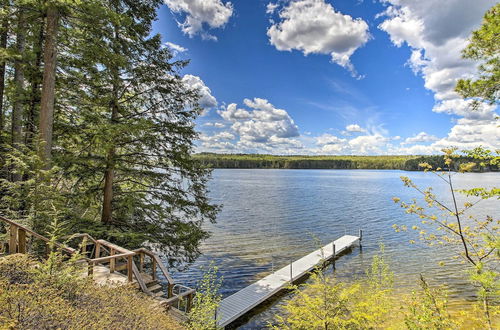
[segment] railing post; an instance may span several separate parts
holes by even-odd
[[[9,254],[13,254],[17,252],[17,237],[18,227],[11,224],[9,232],[10,232],[9,243]]]
[[[26,231],[23,229],[19,228],[18,231],[18,253],[20,253],[25,254],[27,250],[26,247]]]
[[[94,266],[92,261],[91,260],[88,264],[88,276],[91,277],[93,276],[93,266]]]
[[[186,312],[187,314],[190,310],[192,306],[193,293],[190,293],[188,296],[186,308]]]
[[[155,280],[157,279],[156,271],[157,263],[156,265],[156,260],[153,256],[152,261],[152,279]]]
[[[100,256],[100,244],[98,241],[95,245],[95,258],[99,258]]]
[[[132,270],[133,256],[128,256],[127,259],[127,268],[128,282],[132,282],[133,280],[132,274],[133,276]]]
[[[85,236],[83,236],[82,245],[81,251],[82,255],[86,256],[87,252],[87,237]]]
[[[115,263],[116,259],[112,258],[114,259],[110,259],[110,273],[114,273],[115,269]],[[112,248],[110,248],[110,256],[113,256],[115,254],[115,250]],[[130,268],[129,271],[130,273]]]
[[[144,272],[144,253],[142,252],[141,251],[139,255],[140,259],[139,270],[140,272]]]
[[[169,281],[167,288],[167,298],[169,298],[173,297],[173,283],[172,285]]]

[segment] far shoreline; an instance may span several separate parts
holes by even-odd
[[[419,166],[422,163],[428,163],[434,168],[448,169],[445,163],[444,157],[440,155],[393,155],[371,156],[360,155],[318,156],[290,155],[246,154],[227,154],[205,153],[192,154],[193,159],[199,161],[202,165],[212,169],[300,169],[323,170],[338,170],[343,169],[352,170],[356,169],[363,170],[385,170],[422,171],[425,169]],[[475,173],[488,172],[498,172],[500,168],[496,165],[483,166],[479,165],[473,172]],[[460,164],[478,161],[471,158],[462,156],[456,159],[455,165],[450,171],[458,171]]]

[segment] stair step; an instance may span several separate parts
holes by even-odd
[[[154,297],[160,297],[164,296],[164,292],[162,291],[158,291],[160,292],[153,293]]]
[[[116,263],[115,266],[115,271],[117,271],[126,270],[128,266],[127,263]]]
[[[148,287],[148,290],[154,293],[159,292],[157,291],[163,292],[163,288],[160,284],[156,284],[156,285]]]

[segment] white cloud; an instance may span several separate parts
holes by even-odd
[[[185,19],[183,23],[178,23],[183,32],[191,37],[192,37],[200,33],[203,39],[217,40],[215,36],[211,35],[204,30],[204,24],[208,25],[209,28],[221,28],[228,22],[233,13],[233,7],[231,2],[227,2],[225,3],[220,0],[164,0],[165,4],[169,7],[172,12],[185,14]]]
[[[279,12],[280,22],[273,24],[267,31],[271,44],[281,51],[290,51],[294,49],[301,51],[306,55],[311,54],[326,54],[331,56],[332,61],[350,70],[353,75],[357,75],[350,60],[352,54],[369,40],[368,24],[360,18],[354,19],[335,10],[332,5],[322,0],[293,0]]]
[[[225,140],[232,140],[236,138],[235,135],[229,132],[220,132],[220,133],[210,136],[204,134],[200,135],[199,141],[206,142],[210,143],[215,142],[219,142]]]
[[[434,106],[433,111],[440,113],[445,113],[458,115],[470,119],[493,119],[496,106],[484,103],[481,103],[477,109],[472,109],[472,100],[454,99],[445,100],[438,103]]]
[[[438,139],[438,138],[425,132],[421,132],[411,137],[407,138],[404,142],[400,143],[403,145],[408,144],[412,144],[424,142],[432,142],[440,139]]]
[[[266,99],[258,98],[252,99],[244,99],[243,103],[244,107],[240,108],[236,103],[232,103],[217,111],[220,116],[231,125],[226,131],[210,136],[204,134],[199,138],[202,142],[202,151],[208,151],[212,150],[211,143],[217,143],[217,148],[220,152],[222,146],[227,146],[227,144],[220,144],[221,139],[232,140],[232,147],[224,149],[229,152],[234,149],[244,152],[261,152],[291,154],[304,147],[302,143],[296,138],[300,136],[298,128],[286,110],[277,108]]]
[[[265,143],[270,142],[277,142],[276,138],[291,138],[299,136],[298,128],[292,119],[285,110],[276,108],[265,99],[255,98],[253,100],[245,99],[244,102],[246,106],[252,109],[251,111],[245,111],[251,116],[248,118],[241,118],[245,120],[234,122],[231,128],[240,135],[240,140],[245,140],[251,142]]]
[[[187,87],[194,90],[198,91],[200,96],[199,101],[200,106],[206,109],[216,107],[218,103],[215,97],[211,93],[210,88],[206,86],[202,79],[200,77],[188,74],[183,76],[182,80]],[[207,112],[207,110],[204,111]]]
[[[386,147],[390,139],[379,134],[372,135],[367,135],[359,136],[348,141],[348,145],[352,154],[359,154],[363,155],[374,154],[382,154],[386,153]]]
[[[500,130],[498,120],[482,120],[461,118],[457,122],[451,129],[447,136],[441,139],[436,139],[432,144],[428,145],[417,144],[407,147],[404,146],[410,138],[401,143],[401,147],[389,150],[394,154],[441,154],[442,148],[457,147],[459,150],[470,149],[480,146],[491,149],[497,149],[500,144]],[[427,141],[417,141],[420,142],[427,142],[431,140],[427,138]]]
[[[433,111],[478,119],[492,119],[495,107],[485,104],[480,110],[475,113],[469,110],[469,101],[464,100],[453,90],[458,79],[472,77],[476,72],[477,63],[461,58],[461,51],[467,46],[470,33],[481,24],[483,14],[487,9],[495,4],[495,0],[454,0],[446,1],[424,0],[417,1],[407,0],[382,0],[389,5],[386,11],[378,16],[387,18],[379,25],[380,29],[386,31],[395,45],[399,47],[405,43],[413,50],[407,63],[416,74],[421,74],[424,79],[426,88],[434,92],[436,103]]]
[[[269,14],[273,14],[274,12],[279,6],[278,4],[270,2],[270,3],[267,4],[266,9],[266,13]]]
[[[458,120],[457,124],[453,126],[447,137],[444,138],[434,143],[433,146],[440,149],[447,147],[454,146],[463,149],[471,149],[480,146],[492,149],[497,149],[500,145],[500,131],[499,122],[496,120],[479,120],[462,118]]]
[[[326,145],[337,145],[346,143],[348,141],[345,139],[339,138],[336,136],[329,134],[326,133],[316,138],[316,143],[323,146]]]
[[[225,120],[230,121],[235,121],[245,119],[250,119],[251,115],[247,110],[237,108],[237,104],[233,103],[232,103],[223,109],[217,111],[220,116]]]
[[[171,50],[172,50],[173,54],[175,55],[179,53],[186,52],[188,49],[174,43],[170,42],[166,42],[165,45],[167,47]]]
[[[352,125],[347,125],[345,129],[346,129],[347,132],[366,132],[366,129],[365,129],[361,127],[357,124],[350,124]]]
[[[207,122],[202,125],[202,126],[209,127],[221,128],[225,127],[225,124],[224,123],[216,122]]]

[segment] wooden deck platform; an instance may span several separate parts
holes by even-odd
[[[96,284],[104,286],[104,285],[109,286],[117,286],[124,285],[128,283],[128,279],[126,275],[116,272],[111,273],[109,268],[101,265],[96,265],[98,266],[94,266],[93,273],[93,278]],[[81,276],[86,278],[88,275],[88,271],[86,267],[82,267]],[[134,282],[138,282],[135,279]]]
[[[360,241],[360,237],[348,235],[346,235],[338,239],[313,252],[254,283],[246,287],[232,295],[222,300],[217,312],[219,319],[218,323],[220,327],[225,327],[250,311],[289,285],[291,281],[296,281],[310,272],[323,261],[331,259],[334,254],[337,255]],[[335,253],[333,247],[335,244]]]

